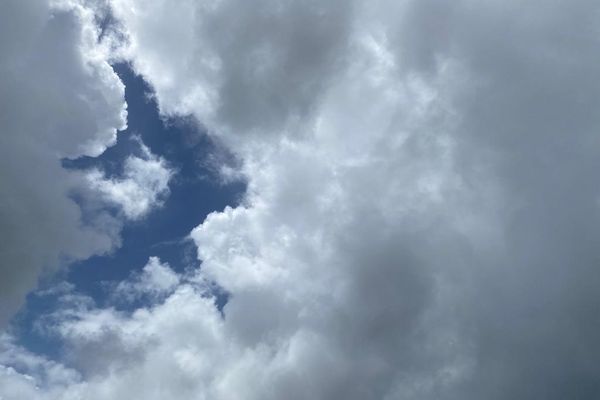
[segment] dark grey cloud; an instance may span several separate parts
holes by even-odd
[[[488,5],[457,2],[441,17],[434,12],[439,9],[438,1],[416,3],[408,29],[416,39],[400,42],[413,54],[408,57],[416,68],[426,69],[426,60],[457,59],[464,67],[468,81],[454,95],[454,106],[461,117],[455,136],[464,143],[457,156],[465,177],[475,182],[486,177],[493,179],[501,192],[498,198],[503,233],[502,252],[484,261],[487,265],[472,270],[477,285],[468,301],[464,324],[472,326],[478,367],[464,393],[471,398],[533,398],[596,397],[600,388],[593,377],[599,373],[592,360],[599,355],[595,339],[600,328],[600,321],[593,311],[600,306],[600,298],[594,289],[600,276],[595,267],[599,255],[598,204],[599,185],[595,177],[598,164],[597,130],[600,120],[594,111],[600,95],[598,60],[598,6],[590,1],[511,3]],[[443,40],[427,29],[429,18],[441,18],[444,29]]]

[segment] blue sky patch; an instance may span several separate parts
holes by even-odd
[[[57,304],[58,296],[43,292],[49,287],[67,284],[80,294],[91,297],[99,307],[105,306],[111,301],[107,289],[112,285],[128,278],[133,273],[142,269],[152,255],[158,257],[175,271],[182,272],[187,268],[198,265],[195,246],[188,237],[191,230],[202,222],[208,214],[238,204],[245,190],[245,183],[240,181],[224,183],[220,181],[210,157],[218,153],[221,161],[225,159],[235,162],[234,158],[202,133],[192,119],[187,120],[182,118],[166,121],[159,116],[157,105],[152,95],[152,90],[140,76],[136,76],[127,64],[118,64],[113,67],[126,86],[126,99],[128,106],[128,128],[118,134],[118,142],[98,157],[83,157],[73,160],[63,159],[63,166],[72,169],[99,168],[109,176],[114,177],[120,174],[124,160],[130,155],[140,153],[138,138],[155,154],[164,158],[176,173],[169,185],[170,193],[163,206],[153,210],[141,220],[125,222],[121,233],[122,245],[111,254],[97,256],[75,263],[61,273],[42,283],[39,291],[28,295],[26,305],[13,321],[13,327],[18,333],[20,344],[33,351],[55,357],[60,356],[59,342],[35,329],[37,318],[53,311]],[[225,304],[227,296],[216,289],[216,296],[220,309]],[[139,304],[128,304],[132,308]]]

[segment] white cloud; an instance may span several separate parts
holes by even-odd
[[[5,334],[0,334],[0,383],[2,400],[20,400],[26,398],[56,398],[63,388],[80,379],[79,375],[76,371],[68,369],[57,363],[40,356],[31,353],[15,344],[13,338]]]
[[[54,386],[69,383],[79,378],[78,374],[74,371],[65,368],[59,364],[48,360],[38,355],[31,353],[16,345],[11,337],[3,333],[0,337],[0,364],[10,366],[6,368],[16,368],[22,371],[26,371],[32,375],[43,377],[42,382],[43,386]]]
[[[164,159],[152,154],[146,146],[142,144],[143,157],[130,156],[126,159],[122,176],[117,178],[107,178],[101,171],[93,170],[85,174],[90,190],[98,192],[105,201],[119,206],[128,219],[138,219],[144,216],[152,209],[161,206],[164,198],[168,195],[169,189],[168,184],[174,172],[168,168]]]
[[[114,289],[113,294],[117,299],[122,299],[126,301],[130,301],[142,298],[148,297],[152,300],[162,299],[173,292],[180,282],[180,276],[174,271],[170,267],[167,263],[162,263],[158,257],[150,257],[147,264],[144,267],[139,275],[136,275],[129,280],[120,282]]]
[[[195,282],[215,282],[231,294],[222,316],[206,290],[185,279],[163,301],[127,314],[110,308],[74,310],[57,327],[71,353],[69,359],[85,376],[62,389],[61,399],[167,398],[178,399],[468,399],[597,397],[597,318],[598,200],[596,132],[599,122],[593,110],[600,92],[595,45],[597,15],[593,1],[557,2],[444,2],[440,0],[351,2],[323,1],[296,2],[223,0],[218,2],[113,0],[114,11],[128,31],[131,45],[123,51],[155,89],[161,110],[166,115],[192,114],[241,158],[249,186],[243,205],[212,214],[192,232],[202,264],[196,272]],[[157,289],[175,280],[168,278],[131,280],[130,285],[155,282]],[[26,379],[12,371],[15,383]]]

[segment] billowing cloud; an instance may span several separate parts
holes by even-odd
[[[118,239],[118,222],[100,214],[85,226],[81,219],[81,210],[68,195],[79,183],[77,178],[61,167],[61,158],[100,154],[108,146],[115,142],[117,130],[125,128],[126,116],[123,85],[108,63],[106,52],[97,43],[97,33],[91,12],[77,2],[32,0],[27,2],[8,0],[0,4],[0,130],[0,230],[2,238],[0,248],[0,327],[16,311],[26,293],[34,287],[41,271],[54,269],[65,260],[79,259],[110,250]]]
[[[55,328],[72,351],[68,357],[83,375],[39,391],[39,398],[82,399],[411,399],[598,398],[598,284],[598,154],[596,106],[600,95],[597,43],[598,9],[594,2],[443,1],[439,0],[350,2],[326,1],[225,0],[214,2],[112,0],[112,6],[130,41],[121,52],[154,88],[163,115],[191,115],[240,158],[249,189],[242,205],[212,214],[191,233],[203,265],[173,287],[167,297],[131,313],[92,307],[72,311]],[[215,282],[230,295],[221,313],[209,288]],[[9,364],[3,375],[19,383],[26,378]],[[154,281],[143,277],[128,284]]]
[[[0,5],[0,53],[2,57],[0,64],[0,127],[4,133],[0,138],[0,231],[3,239],[0,248],[0,327],[4,327],[7,321],[20,306],[26,293],[33,289],[41,275],[49,274],[73,261],[108,252],[120,243],[119,232],[123,222],[108,212],[106,205],[117,205],[128,219],[138,219],[160,204],[168,193],[168,183],[173,173],[162,158],[154,155],[142,144],[142,156],[130,156],[125,162],[123,176],[107,178],[97,170],[85,172],[64,169],[61,164],[63,159],[99,155],[116,141],[117,131],[126,128],[126,107],[123,84],[110,65],[112,42],[108,39],[101,41],[102,30],[96,23],[108,7],[105,3],[73,0],[20,2],[10,0]],[[92,201],[82,207],[73,200],[81,195]]]
[[[125,160],[124,169],[121,177],[113,178],[107,177],[99,170],[88,171],[85,177],[89,189],[93,192],[99,193],[103,200],[119,207],[127,218],[138,219],[146,215],[151,209],[161,206],[164,198],[168,195],[169,189],[168,184],[174,172],[166,164],[164,159],[153,154],[145,145],[141,142],[142,157],[130,156]]]
[[[125,281],[119,282],[112,292],[116,300],[133,301],[140,299],[148,298],[152,300],[160,299],[172,293],[176,289],[180,282],[180,276],[172,270],[167,263],[162,263],[158,257],[150,257],[147,263],[139,274],[135,275],[130,279]]]

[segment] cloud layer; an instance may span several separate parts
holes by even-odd
[[[597,261],[600,257],[597,113],[599,95],[598,8],[593,1],[454,1],[261,1],[224,0],[213,2],[112,0],[111,5],[129,40],[121,52],[154,88],[161,111],[166,116],[190,115],[242,160],[241,171],[250,182],[243,205],[212,214],[191,233],[202,267],[179,276],[153,258],[140,276],[121,286],[133,292],[162,293],[132,313],[93,306],[77,307],[59,314],[54,329],[68,347],[66,380],[47,382],[12,359],[1,372],[7,400],[13,387],[36,387],[39,399],[415,399],[596,398],[599,394],[596,338],[600,333]],[[219,310],[211,289],[215,283],[231,295],[223,310]]]

